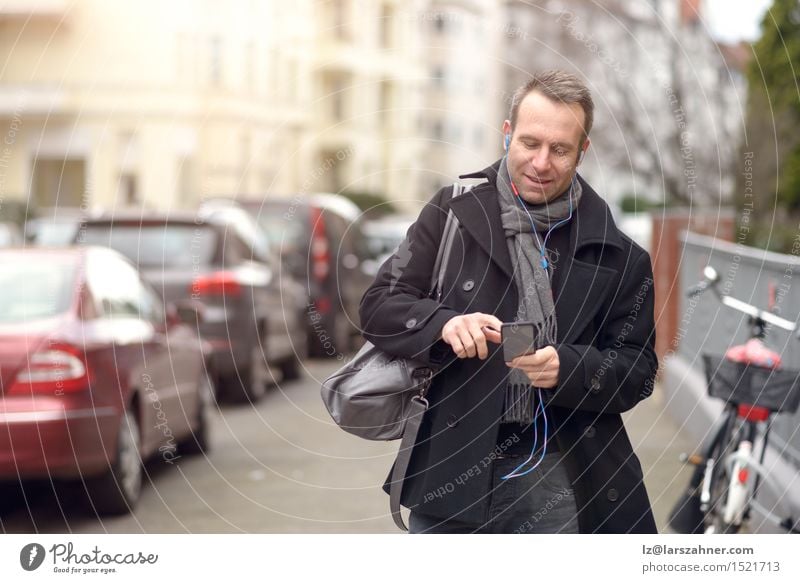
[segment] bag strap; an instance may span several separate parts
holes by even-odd
[[[411,457],[424,414],[429,406],[427,400],[416,395],[410,402],[410,409],[397,457],[394,464],[390,481],[390,509],[394,523],[401,531],[409,531],[401,514],[401,499],[403,488]]]
[[[425,396],[427,386],[420,393],[412,398],[410,410],[399,449],[390,480],[390,509],[395,525],[404,532],[408,530],[401,514],[401,498],[404,484],[412,453],[422,421],[424,414],[428,407],[428,402]],[[458,219],[450,208],[440,242],[432,274],[431,288],[432,296],[437,300],[441,299],[444,275],[447,267],[453,242],[458,226]],[[457,181],[453,186],[452,199],[470,190],[472,186],[462,187]],[[430,376],[428,376],[422,383],[430,383]]]
[[[447,216],[436,258],[432,272],[432,279],[430,288],[432,297],[437,300],[441,299],[444,276],[448,264],[453,242],[458,226],[458,220],[451,208]],[[463,188],[457,181],[453,185],[453,189],[451,200],[472,189],[472,185]]]

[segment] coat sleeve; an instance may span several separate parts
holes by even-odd
[[[622,275],[622,285],[605,317],[604,322],[593,345],[563,344],[557,348],[560,364],[559,384],[554,390],[542,392],[548,402],[563,407],[597,412],[620,413],[630,409],[652,393],[659,362],[655,353],[654,289],[652,269],[648,254],[644,251]]]
[[[443,201],[447,201],[452,192],[452,187],[441,189],[422,210],[416,222],[410,227],[405,240],[394,254],[381,266],[375,279],[362,298],[359,312],[363,336],[375,345],[386,352],[397,356],[416,359],[427,364],[438,365],[455,356],[449,346],[439,338],[445,322],[461,313],[428,296],[434,265],[448,210],[443,208]]]

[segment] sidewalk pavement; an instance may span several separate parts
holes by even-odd
[[[653,395],[641,402],[632,410],[622,416],[634,449],[640,460],[645,478],[645,482],[653,509],[659,533],[669,532],[666,526],[669,512],[675,502],[687,486],[692,468],[679,462],[680,453],[693,453],[695,442],[666,411],[664,406],[665,396],[660,384],[657,384]]]

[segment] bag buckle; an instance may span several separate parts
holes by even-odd
[[[429,408],[429,402],[426,398],[426,397],[421,394],[419,394],[414,396],[411,400],[414,401],[418,402],[422,404],[426,410]]]
[[[430,387],[433,375],[433,370],[428,367],[421,367],[415,369],[412,374],[412,379],[420,385],[419,397],[427,404],[425,397]]]

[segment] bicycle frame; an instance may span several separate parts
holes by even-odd
[[[699,510],[702,516],[702,527],[707,534],[718,528],[725,532],[737,532],[743,523],[749,519],[751,507],[757,508],[770,522],[790,532],[799,533],[792,518],[782,519],[758,503],[755,498],[762,483],[775,493],[775,489],[769,482],[769,475],[763,464],[774,412],[767,409],[756,412],[752,406],[743,409],[734,403],[726,403],[725,410],[718,420],[711,439],[703,447],[703,457],[698,460],[692,455],[693,463],[697,466],[690,481],[689,492],[696,492],[699,487]],[[797,324],[727,295],[723,295],[717,287],[719,277],[716,271],[709,266],[704,271],[704,281],[688,290],[690,296],[699,295],[710,288],[722,304],[748,316],[748,322],[751,328],[750,339],[764,339],[768,323],[793,333],[797,331]],[[755,459],[753,448],[759,433],[759,424],[766,421],[759,461]],[[751,488],[751,471],[756,474]],[[677,516],[676,509],[681,509],[677,506],[672,515]],[[722,507],[716,507],[721,501]]]

